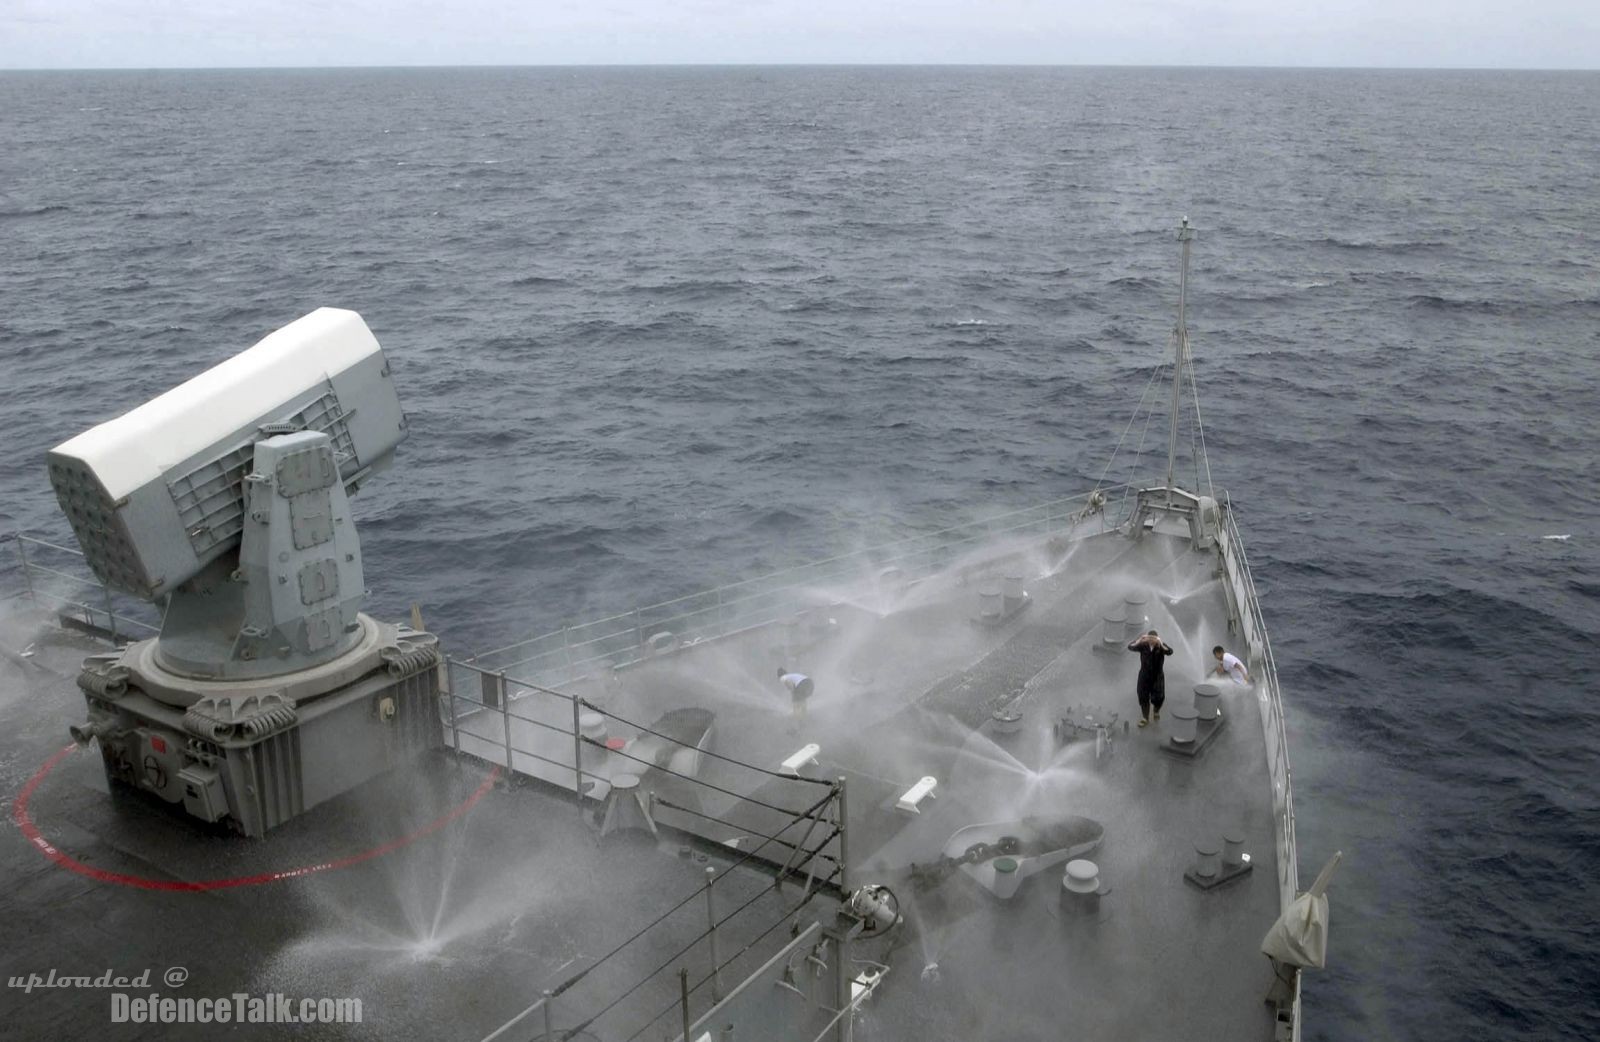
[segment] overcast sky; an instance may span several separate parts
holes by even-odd
[[[1169,64],[1573,68],[1600,68],[1600,0],[442,0],[0,0],[0,68],[173,67],[374,65],[872,62],[895,63]]]

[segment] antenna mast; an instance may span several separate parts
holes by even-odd
[[[1169,506],[1174,486],[1174,474],[1183,373],[1188,353],[1186,318],[1187,279],[1191,244],[1195,234],[1186,215],[1181,220],[1177,236],[1182,246],[1182,254],[1180,276],[1180,290],[1176,324],[1173,335],[1175,356],[1171,405],[1168,461],[1166,479],[1167,497]]]

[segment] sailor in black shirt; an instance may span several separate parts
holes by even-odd
[[[1128,650],[1139,652],[1141,660],[1136,689],[1141,712],[1140,728],[1148,725],[1153,707],[1155,720],[1159,721],[1161,708],[1165,700],[1164,671],[1164,658],[1173,654],[1173,649],[1159,638],[1155,630],[1151,631],[1129,643]]]

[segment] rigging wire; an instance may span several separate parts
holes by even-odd
[[[1157,366],[1152,371],[1139,400],[1135,407],[1125,428],[1092,491],[1099,491],[1116,459],[1118,454],[1139,414],[1144,407],[1151,388],[1163,367]]]
[[[1190,424],[1191,460],[1194,470],[1193,476],[1194,482],[1191,488],[1198,494],[1201,487],[1199,470],[1200,460],[1196,440],[1196,425]]]
[[[1142,456],[1143,447],[1156,411],[1154,402],[1152,402],[1147,413],[1146,420],[1136,452],[1130,465],[1129,478],[1124,487],[1122,498],[1119,502],[1119,514],[1137,475],[1137,468]],[[1166,369],[1166,365],[1158,365],[1152,372],[1151,382]]]
[[[1200,443],[1199,459],[1204,465],[1206,486],[1208,495],[1215,501],[1216,497],[1208,455],[1206,448],[1203,425],[1200,408],[1200,402],[1192,363],[1191,363],[1188,376],[1194,408],[1195,420]]]

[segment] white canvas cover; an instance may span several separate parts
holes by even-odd
[[[1318,875],[1310,890],[1295,899],[1264,936],[1260,949],[1268,956],[1284,964],[1304,968],[1310,967],[1321,968],[1325,965],[1328,921],[1328,904],[1325,892],[1334,871],[1342,858],[1342,851],[1335,853]]]

